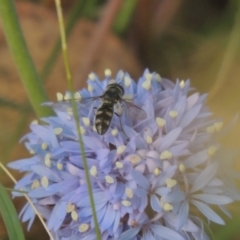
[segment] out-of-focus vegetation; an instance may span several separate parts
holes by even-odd
[[[86,77],[90,70],[103,77],[104,68],[110,68],[114,74],[120,69],[127,71],[136,79],[146,67],[172,80],[190,78],[193,86],[203,93],[208,92],[209,96],[208,104],[217,117],[221,118],[228,123],[240,109],[240,0],[120,0],[109,1],[99,0],[62,0],[63,10],[65,14],[70,60],[76,88],[84,87]],[[57,44],[59,33],[54,0],[16,0],[16,4],[21,25],[31,54],[38,70],[42,76],[50,99],[55,100],[55,92],[64,92],[66,88],[65,74],[60,49]],[[21,136],[28,131],[27,125],[34,117],[18,75],[3,34],[0,28],[0,143],[1,161],[6,162],[28,156],[22,145],[17,143]],[[212,226],[214,235],[221,240],[225,233],[230,232],[231,239],[240,239],[240,232],[236,225],[237,221],[226,219],[227,227]],[[240,149],[240,126],[239,120],[223,141],[227,146]],[[37,220],[32,231],[27,234],[27,239],[41,240],[46,238],[41,234],[37,234],[43,230]],[[229,208],[235,214],[234,218],[239,219],[240,210],[237,205],[233,205]],[[13,186],[1,172],[1,180],[8,186]],[[7,239],[4,229],[0,228],[0,239]],[[23,205],[17,201],[16,206]]]

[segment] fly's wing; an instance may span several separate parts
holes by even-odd
[[[127,111],[127,114],[132,118],[136,118],[140,120],[145,119],[147,116],[146,112],[141,108],[130,102],[125,100],[122,101],[123,107],[126,109],[123,111]]]
[[[52,103],[46,103],[42,105],[53,107],[52,108],[58,111],[65,112],[72,108],[72,104],[71,100],[62,100],[64,101],[60,101]],[[87,105],[92,103],[96,100],[101,98],[101,96],[97,96],[95,97],[90,97],[79,99],[74,99],[77,105],[77,110],[80,110],[81,106]]]

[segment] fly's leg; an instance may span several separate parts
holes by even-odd
[[[119,119],[120,124],[120,128],[123,133],[127,138],[128,141],[129,139],[129,138],[125,132],[124,131],[122,124],[121,118],[119,114],[115,112],[115,113]]]

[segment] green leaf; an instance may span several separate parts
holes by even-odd
[[[12,240],[23,240],[25,239],[24,236],[20,222],[16,211],[12,201],[4,187],[0,184],[0,211],[4,222],[7,229],[9,239]]]
[[[40,105],[47,100],[47,94],[45,90],[39,75],[38,74],[29,52],[24,38],[22,32],[13,0],[0,0],[0,14],[3,28],[7,43],[14,59],[22,82],[28,95],[28,97],[36,113],[39,117],[46,116],[54,114],[49,108],[45,108]]]

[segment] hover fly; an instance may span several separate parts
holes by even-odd
[[[119,117],[120,121],[121,129],[122,127],[120,116],[115,110],[116,105],[120,105],[124,111],[127,111],[131,118],[132,116],[142,119],[146,118],[146,114],[144,110],[130,102],[125,100],[123,97],[124,95],[124,88],[118,83],[111,83],[108,84],[104,93],[100,96],[82,98],[76,101],[79,108],[83,104],[90,103],[94,101],[99,99],[101,101],[101,105],[97,109],[95,115],[95,124],[96,130],[99,135],[104,135],[109,128],[114,114],[115,114]],[[71,106],[71,101],[64,101],[58,102],[52,104],[51,106],[57,110],[65,110]]]

